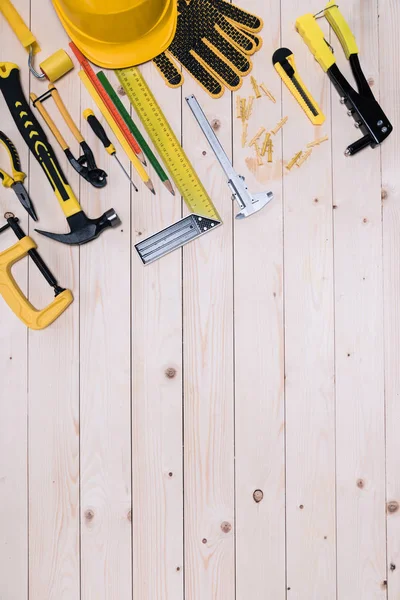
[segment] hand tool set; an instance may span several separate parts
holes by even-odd
[[[136,64],[151,60],[169,87],[180,87],[185,77],[174,61],[179,63],[213,99],[221,97],[225,90],[238,90],[252,69],[252,57],[263,45],[259,36],[263,23],[259,17],[225,0],[119,0],[118,7],[108,0],[93,0],[92,4],[77,0],[52,0],[56,12],[72,41],[70,46],[81,67],[78,75],[146,188],[155,195],[155,189],[146,168],[148,163],[171,194],[175,195],[174,184],[190,211],[189,215],[134,245],[143,264],[149,264],[218,227],[223,221]],[[334,0],[317,14],[306,14],[296,20],[296,28],[338,92],[363,137],[347,147],[345,154],[351,156],[369,145],[373,148],[381,144],[392,131],[392,126],[374,96],[360,66],[357,42]],[[52,147],[23,93],[18,66],[10,62],[0,62],[0,89],[21,136],[41,166],[66,217],[71,232],[58,234],[36,229],[38,233],[65,244],[84,244],[98,237],[105,229],[118,226],[121,222],[113,208],[93,220],[86,215],[65,176]],[[54,321],[73,300],[71,292],[60,287],[37,251],[35,242],[24,233],[12,213],[5,213],[6,222],[0,233],[10,228],[20,241],[0,254],[0,293],[17,316],[31,329],[42,329]],[[30,93],[32,103],[46,123],[72,166],[85,181],[97,188],[107,186],[107,173],[97,167],[93,152],[72,118],[53,83],[74,68],[70,57],[62,48],[40,64],[40,74],[33,68],[33,58],[40,50],[38,42],[9,0],[0,0],[0,10],[29,54],[28,65],[34,77],[51,81],[45,94]],[[256,131],[250,121],[258,101],[276,103],[275,95],[252,75],[249,79],[250,93],[247,97],[236,96],[236,115],[242,123],[241,144],[255,152],[251,161],[254,168],[268,168],[274,160],[274,140],[288,121],[286,115],[272,127],[264,122]],[[272,191],[250,193],[243,177],[236,172],[194,94],[186,97],[186,102],[226,175],[228,186],[240,209],[235,218],[241,220],[260,211],[273,199]],[[293,54],[288,48],[279,48],[272,55],[274,68],[313,126],[320,126],[326,119],[322,110],[305,85],[297,69]],[[34,309],[11,276],[12,265],[26,255],[30,256],[55,292],[54,302],[41,311]],[[12,189],[29,215],[36,221],[37,215],[23,183],[25,179],[17,150],[9,138],[0,131],[0,144],[7,150],[13,175],[0,168],[0,178],[4,187]],[[333,52],[317,22],[324,15],[338,37],[352,70],[359,91],[353,88],[338,68]],[[134,189],[138,189],[116,154],[116,148],[92,109],[83,111],[83,117],[110,156],[115,158]],[[81,156],[76,157],[43,104],[50,96],[81,149]],[[104,72],[95,72],[89,60],[102,67],[112,69],[154,148],[150,146]],[[318,146],[329,139],[327,135],[315,137],[286,162],[285,176],[306,162]]]
[[[42,168],[53,190],[66,217],[70,230],[69,234],[60,234],[39,230],[35,230],[56,241],[71,245],[86,243],[96,238],[105,228],[117,226],[120,221],[114,209],[110,209],[97,219],[89,219],[83,211],[65,176],[54,152],[43,130],[33,114],[31,108],[26,100],[21,87],[19,69],[16,64],[2,62],[0,66],[0,89],[15,123],[22,137]]]

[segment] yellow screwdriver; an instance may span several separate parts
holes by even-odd
[[[86,119],[95,134],[102,143],[107,152],[116,159],[121,168],[129,180],[136,192],[139,190],[132,180],[130,176],[122,164],[117,156],[115,146],[111,142],[108,137],[102,125],[95,115],[91,109],[86,109],[83,113],[84,118]]]

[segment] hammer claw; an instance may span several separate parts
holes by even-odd
[[[97,219],[90,219],[82,210],[67,218],[70,229],[70,233],[62,234],[54,233],[36,229],[37,232],[49,238],[64,244],[73,245],[81,245],[89,242],[97,238],[105,228],[119,226],[121,222],[117,214],[114,209],[110,209]]]

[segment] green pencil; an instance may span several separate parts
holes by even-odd
[[[174,189],[166,173],[162,167],[128,112],[107,78],[104,72],[100,71],[97,76],[116,108],[140,146],[162,182],[171,194],[175,195]]]

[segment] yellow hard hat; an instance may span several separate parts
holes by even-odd
[[[112,69],[133,66],[150,60],[165,50],[171,43],[175,34],[177,18],[177,0],[53,0],[53,4],[64,27],[71,39],[88,59],[99,66]]]

